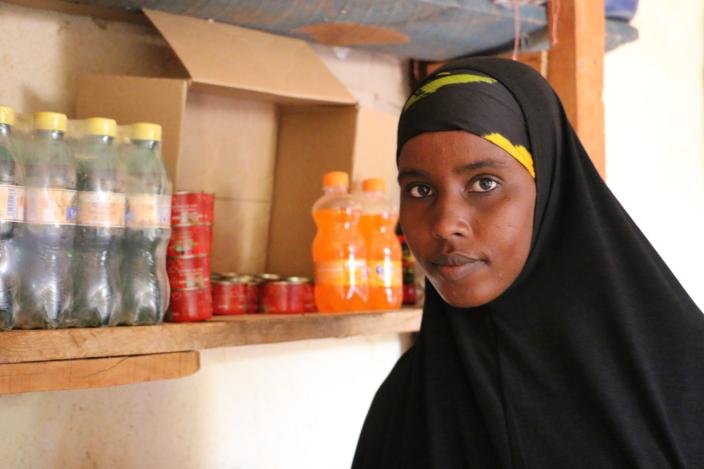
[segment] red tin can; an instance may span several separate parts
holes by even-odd
[[[265,311],[262,306],[264,302],[263,295],[264,293],[263,286],[269,283],[282,281],[283,277],[280,274],[266,273],[255,274],[254,278],[260,284],[258,302],[259,306],[258,310],[260,313]]]
[[[200,193],[201,209],[201,215],[202,223],[207,224],[213,224],[214,220],[215,193]]]
[[[182,191],[178,191],[173,194],[172,199],[171,224],[174,226],[183,226],[203,224],[201,209],[201,193]]]
[[[180,191],[176,191],[172,197],[171,225],[176,226],[189,226],[207,224],[212,224],[214,217],[214,208],[215,196],[211,193]]]
[[[290,277],[285,280],[289,283],[289,304],[288,306],[289,312],[314,312],[315,310],[314,293],[312,281],[306,277]]]
[[[265,283],[279,281],[283,280],[282,276],[278,274],[268,273],[263,273],[255,275],[256,279],[257,279],[263,283]]]
[[[291,284],[285,281],[273,281],[265,283],[260,286],[260,302],[259,309],[261,313],[280,314],[292,313],[289,303],[289,292]]]
[[[171,290],[168,320],[172,322],[185,322],[200,321],[210,319],[213,313],[212,304],[212,300],[210,288],[201,288],[203,289],[180,290]]]
[[[212,295],[213,309],[214,314],[219,315],[250,314],[257,312],[258,294],[258,285],[251,277],[245,276],[238,276],[236,277],[225,277],[213,281]]]
[[[210,258],[206,255],[194,256],[172,257],[167,259],[167,271],[171,288],[179,290],[184,289],[193,289],[210,287]]]
[[[172,227],[171,239],[170,239],[167,250],[167,257],[209,255],[211,251],[211,241],[212,231],[210,225],[194,225],[192,226],[176,226]]]

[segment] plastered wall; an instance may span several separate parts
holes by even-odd
[[[641,1],[634,24],[640,32],[640,40],[620,48],[606,55],[604,92],[606,133],[607,180],[613,191],[699,306],[704,307],[704,158],[704,4],[699,0],[675,0],[668,3]]]

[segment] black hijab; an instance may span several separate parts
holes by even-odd
[[[601,179],[568,122],[560,102],[546,81],[529,67],[507,60],[482,58],[453,62],[438,73],[456,70],[475,71],[498,80],[514,97],[522,112],[535,167],[537,191],[532,246],[526,265],[515,283],[496,300],[477,308],[459,309],[446,304],[427,281],[423,320],[417,342],[403,355],[377,393],[363,427],[353,464],[353,469],[436,468],[539,468],[704,468],[704,317]]]

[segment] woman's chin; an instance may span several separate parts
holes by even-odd
[[[451,306],[457,308],[471,308],[481,306],[490,302],[498,296],[489,294],[478,288],[454,284],[441,280],[429,279],[442,299]]]

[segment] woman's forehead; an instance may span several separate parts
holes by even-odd
[[[465,131],[444,131],[442,132],[430,132],[422,134],[408,141],[400,153],[398,168],[399,172],[399,180],[408,177],[429,177],[434,174],[450,174],[459,176],[483,170],[525,170],[518,161],[500,147],[485,139]]]

